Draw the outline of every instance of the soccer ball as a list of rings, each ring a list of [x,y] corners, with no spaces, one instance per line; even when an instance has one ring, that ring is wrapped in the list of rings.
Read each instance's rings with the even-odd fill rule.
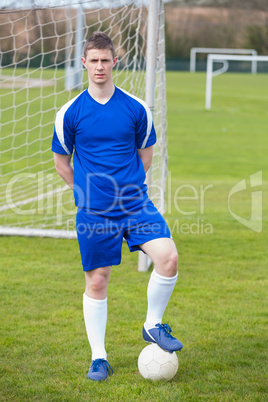
[[[140,374],[146,379],[155,380],[164,380],[169,381],[174,377],[177,372],[179,363],[178,362],[178,358],[175,352],[170,353],[161,349],[157,344],[153,343],[144,348],[141,352],[138,359],[138,366]]]

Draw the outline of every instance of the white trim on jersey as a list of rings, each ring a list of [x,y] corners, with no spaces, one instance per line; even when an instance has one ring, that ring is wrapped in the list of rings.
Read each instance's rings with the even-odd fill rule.
[[[153,122],[152,118],[152,114],[148,106],[144,101],[137,97],[131,94],[125,90],[121,88],[117,88],[126,94],[139,102],[145,109],[147,116],[147,129],[146,136],[142,144],[141,149],[145,148],[146,145],[151,132]]]
[[[63,127],[64,123],[64,118],[65,114],[68,109],[72,104],[84,91],[83,92],[79,94],[75,97],[69,101],[57,112],[55,122],[55,130],[59,141],[61,145],[65,152],[69,155],[71,154],[66,145],[64,139],[64,131]]]

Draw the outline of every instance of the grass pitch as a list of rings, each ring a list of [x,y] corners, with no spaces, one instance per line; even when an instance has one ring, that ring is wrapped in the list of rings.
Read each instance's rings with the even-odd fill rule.
[[[267,75],[225,74],[214,79],[211,112],[205,111],[205,74],[167,73],[168,131],[169,165],[170,176],[167,189],[167,218],[180,254],[179,279],[164,317],[184,344],[184,348],[179,355],[179,370],[173,381],[152,383],[143,379],[138,372],[137,357],[144,346],[141,331],[146,312],[146,290],[150,272],[137,273],[137,253],[129,253],[124,243],[122,265],[113,268],[108,297],[108,319],[106,343],[109,361],[115,374],[104,383],[89,382],[85,377],[90,363],[90,354],[82,314],[82,296],[84,289],[84,277],[81,266],[77,242],[73,240],[4,237],[0,238],[1,266],[1,376],[0,396],[2,400],[83,401],[267,401],[267,360],[266,352],[267,336],[265,329],[267,322],[267,265],[268,260],[267,209],[267,150],[268,142]],[[262,231],[257,232],[240,224],[230,212],[250,221],[252,191],[262,191]],[[248,188],[234,195],[228,209],[228,196],[232,187],[244,178]],[[250,190],[250,175],[262,171],[262,185]]]

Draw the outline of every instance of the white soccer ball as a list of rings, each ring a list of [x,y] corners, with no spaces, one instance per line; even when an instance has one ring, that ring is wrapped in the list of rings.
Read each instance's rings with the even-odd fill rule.
[[[152,343],[144,348],[141,352],[138,359],[138,366],[140,374],[146,379],[155,380],[164,380],[169,381],[174,377],[177,372],[179,364],[177,355],[175,352],[171,353],[165,351],[159,347],[156,343]]]

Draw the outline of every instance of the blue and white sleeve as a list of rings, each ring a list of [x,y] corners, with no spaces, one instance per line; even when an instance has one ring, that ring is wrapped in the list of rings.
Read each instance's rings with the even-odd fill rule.
[[[62,107],[58,112],[56,116],[52,144],[52,151],[56,153],[65,155],[70,155],[73,153],[74,139],[74,133],[72,125],[68,118],[66,107]]]
[[[143,103],[141,107],[140,112],[139,118],[136,129],[136,140],[137,148],[140,149],[146,148],[155,144],[157,140],[151,112],[147,104]]]

